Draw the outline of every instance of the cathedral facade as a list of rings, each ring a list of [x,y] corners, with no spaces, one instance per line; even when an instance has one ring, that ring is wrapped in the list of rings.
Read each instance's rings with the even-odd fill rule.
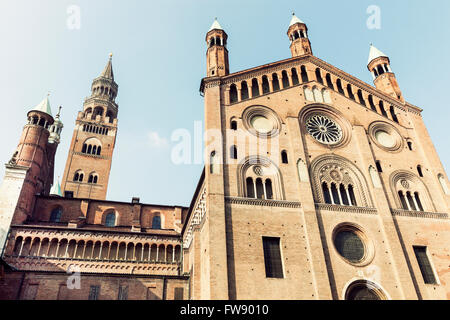
[[[189,207],[142,204],[138,197],[124,203],[106,200],[111,164],[118,127],[118,86],[114,78],[111,56],[101,75],[92,82],[91,94],[78,114],[61,185],[54,182],[54,159],[63,127],[59,113],[53,118],[48,97],[30,111],[16,150],[8,163],[0,191],[0,246],[1,252],[0,299],[194,299],[289,299],[293,300],[368,299],[450,299],[450,202],[449,181],[422,119],[422,110],[405,100],[386,54],[371,45],[367,68],[375,80],[372,86],[314,56],[306,24],[294,15],[287,31],[292,57],[250,69],[229,73],[228,36],[216,19],[206,35],[207,76],[201,81],[200,90],[205,102],[205,166]]]

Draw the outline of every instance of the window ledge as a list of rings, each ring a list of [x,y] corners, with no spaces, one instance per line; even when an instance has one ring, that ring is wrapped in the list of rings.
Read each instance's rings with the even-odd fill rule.
[[[347,206],[343,205],[325,204],[321,203],[316,203],[315,206],[317,210],[329,211],[342,212],[358,213],[367,214],[377,214],[377,209],[375,208],[363,207]]]
[[[402,216],[418,218],[422,218],[443,219],[449,219],[449,215],[446,213],[438,213],[428,212],[418,211],[414,211],[399,209],[391,209],[391,211],[392,215],[397,216]]]
[[[272,200],[256,199],[252,198],[230,197],[225,197],[226,201],[226,202],[234,204],[240,204],[247,205],[260,206],[277,207],[300,208],[301,208],[301,203],[299,202],[288,201],[282,200]]]

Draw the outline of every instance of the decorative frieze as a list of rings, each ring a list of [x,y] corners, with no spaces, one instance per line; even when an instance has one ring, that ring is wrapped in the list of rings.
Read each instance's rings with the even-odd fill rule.
[[[350,213],[371,214],[376,214],[378,213],[376,208],[362,207],[339,205],[328,204],[316,203],[315,206],[316,210],[324,211],[343,212]]]
[[[441,219],[449,219],[449,215],[446,213],[435,213],[431,212],[413,211],[397,209],[391,209],[391,211],[392,215],[397,216],[409,217],[418,218],[422,218]]]
[[[204,185],[203,188],[197,199],[193,210],[189,220],[187,223],[187,230],[185,233],[183,241],[183,248],[188,249],[192,241],[193,233],[194,229],[202,223],[206,214],[206,188]]]
[[[257,199],[251,198],[231,197],[225,197],[226,202],[232,204],[246,205],[253,206],[277,207],[290,208],[301,208],[301,203],[299,202],[280,200],[273,200]]]

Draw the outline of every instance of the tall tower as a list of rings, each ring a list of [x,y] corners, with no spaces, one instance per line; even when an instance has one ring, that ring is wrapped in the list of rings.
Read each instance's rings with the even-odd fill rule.
[[[54,160],[57,144],[53,145],[49,138],[50,135],[49,128],[54,125],[54,119],[51,110],[48,95],[44,100],[27,113],[28,120],[23,129],[19,143],[10,160],[6,165],[5,176],[0,187],[0,252],[3,247],[6,235],[11,224],[20,224],[31,218],[35,202],[35,195],[39,194],[48,195],[53,182]]]
[[[288,29],[287,34],[290,40],[290,46],[292,57],[295,57],[307,54],[312,54],[311,44],[308,37],[308,29],[305,23],[302,21],[293,13],[293,15]]]
[[[405,101],[395,76],[390,66],[390,61],[388,56],[372,45],[371,44],[368,62],[368,69],[372,74],[376,88],[397,99],[403,102]]]
[[[207,53],[207,77],[220,76],[224,76],[229,74],[229,66],[228,51],[226,46],[228,37],[226,33],[222,28],[216,18],[206,35],[206,41],[208,46]]]
[[[114,80],[114,76],[112,66],[112,54],[110,54],[109,61],[99,77],[93,80],[91,88],[91,96],[84,101],[83,111],[78,113],[64,173],[62,187],[62,192],[65,197],[87,198],[103,200],[106,199],[107,190],[112,159],[117,133],[117,122],[118,106],[115,100],[118,90],[118,86]]]

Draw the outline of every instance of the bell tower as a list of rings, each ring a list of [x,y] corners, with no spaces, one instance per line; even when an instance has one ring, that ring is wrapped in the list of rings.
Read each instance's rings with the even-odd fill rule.
[[[29,111],[27,115],[28,119],[22,131],[22,134],[17,147],[13,153],[12,157],[5,166],[5,175],[0,187],[0,253],[3,248],[6,238],[7,233],[11,224],[20,224],[28,220],[32,220],[32,216],[36,195],[48,195],[53,181],[54,161],[54,157],[58,144],[50,139],[50,129],[55,127],[55,120],[52,115],[49,99],[48,96],[36,106]],[[62,123],[56,125],[62,130]]]
[[[376,88],[393,97],[403,102],[405,102],[401,91],[395,76],[390,66],[390,62],[389,57],[372,45],[371,44],[368,62],[368,69],[372,74]]]
[[[65,197],[85,198],[105,200],[106,197],[113,153],[117,134],[117,122],[118,106],[115,100],[118,90],[118,86],[114,80],[114,76],[112,66],[112,54],[110,54],[109,60],[106,65],[100,76],[93,80],[91,88],[91,94],[84,102],[83,111],[78,113],[64,173],[62,185],[62,192]]]
[[[290,40],[290,46],[292,57],[295,57],[307,54],[312,54],[311,44],[308,37],[308,29],[305,23],[302,21],[293,13],[293,15],[288,29],[287,34]]]
[[[208,48],[207,51],[207,77],[224,76],[229,74],[229,63],[227,45],[227,39],[228,37],[226,33],[222,28],[216,18],[211,27],[206,35],[206,40]]]

